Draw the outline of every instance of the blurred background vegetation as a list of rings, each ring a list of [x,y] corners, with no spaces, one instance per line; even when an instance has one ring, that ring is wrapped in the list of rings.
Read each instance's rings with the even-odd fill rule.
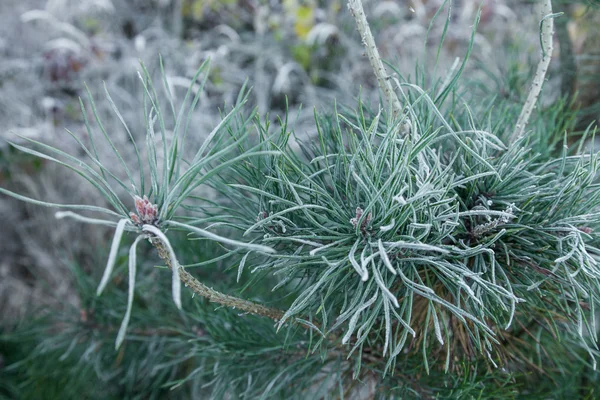
[[[198,142],[213,129],[225,104],[232,104],[246,79],[253,88],[251,102],[274,119],[288,107],[296,131],[308,138],[314,135],[313,110],[333,111],[334,104],[353,105],[359,95],[366,103],[377,104],[379,94],[352,19],[343,0],[1,0],[0,13],[0,185],[33,197],[57,203],[98,203],[81,181],[57,167],[11,150],[5,141],[14,132],[66,148],[64,128],[80,133],[85,127],[78,101],[88,85],[109,131],[121,133],[118,120],[102,97],[105,84],[129,125],[144,130],[141,109],[142,89],[136,73],[142,59],[152,74],[159,77],[158,54],[164,56],[168,86],[176,98],[182,97],[196,68],[209,57],[213,62],[207,86],[192,124]],[[94,294],[110,238],[107,229],[55,220],[52,212],[2,197],[0,201],[0,318],[0,398],[180,398],[203,392],[201,387],[185,384],[173,392],[166,385],[199,368],[199,357],[210,361],[211,351],[230,351],[232,364],[211,367],[234,374],[236,348],[232,343],[211,341],[214,335],[227,337],[235,314],[222,310],[217,321],[204,318],[212,306],[188,300],[183,313],[173,314],[168,301],[168,277],[148,263],[143,283],[138,283],[135,337],[115,356],[111,348],[125,304],[124,266],[111,293],[97,299]],[[382,56],[409,79],[429,83],[443,77],[466,57],[476,15],[481,14],[460,95],[474,107],[520,109],[539,55],[538,18],[534,2],[525,0],[457,0],[453,2],[437,0],[385,1],[364,1]],[[535,126],[560,138],[566,129],[574,141],[585,128],[600,121],[600,12],[595,1],[555,0],[554,11],[566,14],[556,19],[555,52]],[[203,271],[205,281],[228,288],[236,274],[218,263]],[[257,330],[247,333],[248,341],[261,332],[272,340],[274,349],[280,345],[265,322],[256,321]],[[215,254],[220,248],[204,249],[200,246],[190,257],[202,261],[203,254]],[[261,292],[256,279],[236,286],[241,290]],[[188,345],[169,339],[174,335],[185,335]],[[551,142],[547,151],[554,151],[558,142]]]

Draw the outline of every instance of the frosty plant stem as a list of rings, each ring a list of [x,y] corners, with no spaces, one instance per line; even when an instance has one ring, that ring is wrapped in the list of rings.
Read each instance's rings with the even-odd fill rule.
[[[513,143],[522,137],[532,112],[536,104],[541,91],[550,62],[553,49],[553,37],[554,27],[553,18],[562,14],[552,14],[552,9],[551,0],[543,0],[543,4],[542,13],[543,17],[540,23],[540,37],[542,56],[537,68],[530,91],[511,136],[510,142]]]
[[[377,79],[379,87],[391,109],[393,117],[400,117],[403,113],[402,105],[394,90],[377,48],[367,20],[364,11],[361,0],[348,0],[348,7],[354,17],[360,35],[373,70]]]
[[[171,256],[169,250],[164,242],[157,236],[151,236],[150,241],[157,251],[159,256],[173,272],[178,270],[179,279],[196,294],[206,298],[210,301],[216,303],[239,310],[243,312],[265,317],[269,318],[277,322],[283,317],[284,312],[278,309],[266,307],[256,303],[221,293],[205,285],[179,266],[176,261]]]

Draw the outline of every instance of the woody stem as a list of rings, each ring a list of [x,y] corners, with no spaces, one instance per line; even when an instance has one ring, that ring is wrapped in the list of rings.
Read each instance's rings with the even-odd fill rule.
[[[379,87],[391,110],[393,116],[398,117],[403,114],[402,105],[392,85],[380,55],[366,17],[361,0],[348,0],[348,7],[354,18],[373,71],[377,79]]]
[[[513,132],[510,138],[510,143],[513,143],[523,136],[533,110],[536,106],[538,98],[540,94],[551,59],[553,48],[553,37],[554,27],[553,18],[558,15],[552,14],[552,7],[551,0],[544,0],[542,10],[541,33],[541,56],[528,96],[519,116]]]
[[[211,302],[217,303],[228,307],[240,310],[243,312],[269,318],[277,322],[283,318],[285,312],[281,310],[264,306],[247,300],[242,299],[219,292],[205,285],[194,277],[180,266],[179,275],[181,281],[195,293],[207,299]],[[162,241],[158,237],[153,237],[149,240],[156,249],[160,258],[164,261],[169,268],[173,269],[172,262],[167,249]],[[300,321],[292,320],[298,322]]]

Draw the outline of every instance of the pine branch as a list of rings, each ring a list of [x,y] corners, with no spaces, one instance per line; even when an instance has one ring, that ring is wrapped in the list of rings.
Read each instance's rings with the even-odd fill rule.
[[[544,0],[542,11],[543,18],[540,24],[541,30],[540,35],[541,43],[542,57],[538,65],[532,84],[530,91],[511,136],[509,142],[513,143],[522,137],[532,112],[536,104],[542,88],[551,59],[553,48],[553,37],[554,27],[553,18],[558,15],[552,13],[552,7],[551,0]]]
[[[266,307],[256,303],[221,293],[205,285],[182,268],[180,267],[179,275],[182,282],[195,293],[207,299],[211,302],[217,303],[227,307],[241,310],[247,313],[269,318],[277,322],[281,320],[284,314],[282,310]],[[169,268],[173,269],[172,262],[167,249],[162,241],[156,237],[152,237],[150,241],[156,249],[160,258],[164,261]]]
[[[394,117],[400,117],[403,113],[403,109],[400,101],[394,90],[377,48],[367,20],[364,11],[361,0],[348,0],[348,7],[355,19],[357,27],[368,56],[379,86],[391,110]]]

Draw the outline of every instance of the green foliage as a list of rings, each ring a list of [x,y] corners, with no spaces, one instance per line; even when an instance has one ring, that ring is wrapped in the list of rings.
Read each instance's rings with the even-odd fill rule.
[[[76,265],[72,267],[80,297],[81,308],[67,307],[64,311],[40,312],[39,316],[14,327],[6,326],[0,336],[0,352],[4,357],[5,367],[0,370],[0,398],[17,399],[61,398],[66,399],[88,398],[92,399],[221,398],[234,394],[251,398],[260,397],[264,392],[289,398],[314,384],[314,380],[294,379],[300,374],[317,375],[325,367],[319,357],[307,359],[304,347],[310,338],[305,329],[291,327],[278,335],[270,321],[254,316],[239,316],[235,310],[218,308],[202,299],[184,296],[182,312],[173,313],[169,293],[170,289],[160,272],[147,263],[141,267],[144,273],[137,283],[134,309],[126,341],[117,353],[114,349],[114,340],[127,299],[126,270],[126,257],[120,257],[115,276],[105,295],[98,297],[94,294],[98,274],[88,274]],[[187,241],[179,237],[173,243],[185,252],[186,259],[202,262],[210,261],[207,256],[221,252],[213,241],[193,248],[179,246]],[[207,273],[200,274],[218,288],[226,288],[235,284],[238,272],[231,270],[217,274]],[[325,363],[331,372],[338,370],[343,358],[339,354]],[[260,287],[255,282],[252,293],[268,294],[267,278]]]
[[[580,337],[582,346],[596,349],[594,313],[584,311],[598,301],[598,272],[596,260],[598,185],[593,183],[598,169],[597,155],[567,156],[546,160],[528,150],[527,142],[507,147],[492,134],[477,128],[465,112],[465,121],[454,120],[454,129],[427,95],[414,85],[406,85],[420,97],[411,103],[420,112],[412,114],[414,141],[398,137],[398,124],[381,124],[381,113],[367,118],[361,105],[353,118],[338,114],[330,118],[317,117],[318,137],[309,143],[301,143],[302,156],[288,146],[290,134],[284,120],[279,138],[267,142],[271,149],[285,152],[283,157],[254,157],[234,168],[234,172],[221,183],[222,194],[238,204],[245,203],[245,212],[228,221],[243,233],[262,232],[262,243],[274,247],[278,253],[267,259],[260,259],[253,268],[275,274],[282,280],[277,286],[292,290],[296,298],[283,319],[305,315],[321,320],[324,335],[342,328],[351,352],[363,353],[365,347],[378,349],[387,359],[387,369],[393,366],[404,349],[420,344],[425,368],[435,357],[429,352],[436,342],[442,347],[433,354],[444,354],[443,366],[447,371],[455,360],[479,354],[500,365],[504,356],[497,336],[510,329],[515,318],[551,320]],[[263,137],[269,127],[262,126]],[[282,285],[293,281],[291,288]]]
[[[185,146],[190,116],[200,96],[189,90],[179,112],[165,89],[170,109],[162,110],[159,96],[143,65],[142,81],[145,89],[145,148],[136,144],[135,137],[123,122],[139,166],[136,172],[111,141],[89,96],[93,116],[122,169],[119,173],[102,162],[94,146],[95,137],[87,120],[89,147],[76,137],[90,163],[52,147],[29,140],[39,151],[16,144],[17,150],[65,165],[89,181],[113,209],[82,205],[64,206],[27,198],[2,188],[0,192],[36,204],[105,214],[113,219],[98,220],[70,212],[58,215],[117,228],[99,290],[110,290],[105,296],[95,297],[94,278],[74,267],[82,307],[63,314],[47,314],[2,333],[0,344],[8,359],[2,390],[10,397],[37,398],[42,392],[64,398],[328,398],[353,398],[364,393],[377,398],[531,398],[597,396],[598,325],[596,320],[600,297],[600,214],[599,157],[594,151],[583,153],[583,140],[570,151],[564,130],[574,126],[563,101],[541,111],[530,126],[534,132],[513,143],[505,142],[519,111],[499,97],[485,97],[471,110],[465,87],[458,84],[468,56],[444,77],[429,77],[417,66],[414,83],[404,78],[397,83],[406,108],[398,120],[359,101],[355,108],[315,114],[315,136],[297,136],[286,116],[275,125],[254,111],[244,111],[247,94],[243,89],[235,105],[197,150]],[[286,311],[277,323],[189,296],[179,297],[179,260],[208,286]],[[136,268],[136,245],[144,238],[161,240],[170,254],[162,259],[173,271],[171,289],[159,281],[160,269]],[[120,250],[121,237],[129,231],[137,234],[127,258]],[[131,215],[115,186],[134,197],[137,214]],[[129,275],[126,291],[123,275],[126,257]],[[208,74],[203,64],[193,81]],[[180,309],[174,314],[168,291]],[[216,199],[201,190],[217,192]],[[109,95],[115,113],[123,120]]]

